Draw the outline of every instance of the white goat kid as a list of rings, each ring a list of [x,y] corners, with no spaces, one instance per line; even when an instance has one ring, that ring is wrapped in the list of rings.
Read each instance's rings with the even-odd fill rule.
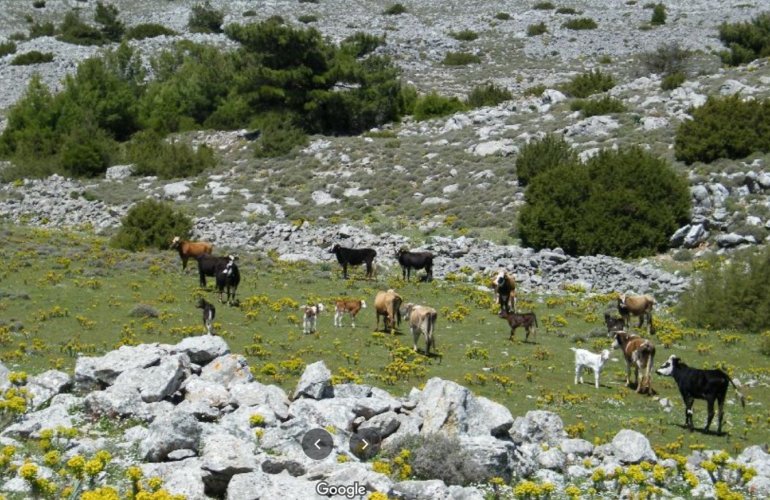
[[[316,330],[317,321],[317,317],[320,313],[324,311],[324,306],[321,302],[317,304],[304,306],[304,315],[303,330],[304,334],[314,333]]]
[[[599,379],[600,373],[604,365],[610,356],[610,351],[605,349],[599,354],[593,353],[587,350],[573,347],[569,348],[575,352],[575,380],[574,382],[577,386],[578,382],[583,383],[582,372],[583,368],[591,368],[594,372],[595,386],[598,390],[599,386]]]

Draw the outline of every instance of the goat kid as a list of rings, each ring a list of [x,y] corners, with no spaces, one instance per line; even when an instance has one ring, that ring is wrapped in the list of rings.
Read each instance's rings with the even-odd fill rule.
[[[578,380],[582,385],[583,381],[582,372],[584,368],[589,368],[594,371],[595,387],[599,389],[599,381],[600,373],[604,365],[610,357],[610,351],[606,349],[602,350],[601,353],[597,354],[584,349],[571,347],[570,349],[575,352],[575,378],[574,382],[577,386]]]
[[[216,311],[214,305],[208,302],[204,298],[199,298],[196,308],[202,309],[203,324],[207,331],[208,335],[213,335],[213,322],[215,317]]]
[[[320,313],[324,311],[324,306],[321,302],[313,305],[307,305],[303,307],[304,312],[304,316],[303,329],[304,334],[314,333],[316,331],[317,321],[317,317]]]

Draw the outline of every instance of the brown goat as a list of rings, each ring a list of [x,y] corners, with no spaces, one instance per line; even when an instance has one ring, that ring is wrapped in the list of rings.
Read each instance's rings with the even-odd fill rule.
[[[342,327],[342,320],[345,314],[349,314],[351,321],[351,327],[355,327],[355,318],[361,308],[366,308],[366,304],[364,300],[355,300],[349,299],[347,300],[338,300],[335,304],[335,308],[334,325],[338,327]]]
[[[376,329],[379,329],[379,322],[381,315],[384,319],[384,330],[389,331],[396,329],[396,325],[400,325],[401,319],[401,314],[400,310],[403,300],[393,289],[378,292],[375,298],[376,325]]]
[[[425,354],[430,355],[431,346],[435,349],[435,325],[437,317],[437,311],[431,307],[409,303],[405,305],[406,318],[409,322],[411,332],[413,336],[413,347],[415,352],[417,352],[417,342],[421,333],[425,336],[426,342]]]
[[[625,322],[627,328],[630,323],[630,315],[639,316],[639,321],[638,328],[642,327],[646,318],[648,325],[648,330],[650,334],[655,334],[652,317],[652,311],[653,307],[656,303],[655,299],[650,295],[644,295],[628,296],[621,294],[618,298],[618,310]]]
[[[626,363],[626,385],[631,387],[630,378],[631,367],[633,366],[635,371],[636,391],[638,393],[646,392],[648,394],[654,394],[651,384],[651,376],[653,369],[655,351],[655,347],[653,343],[636,335],[622,331],[614,333],[614,337],[613,348],[622,349]],[[642,369],[642,379],[639,378],[639,369]]]
[[[515,311],[515,286],[516,288],[515,278],[503,269],[500,269],[494,276],[490,286],[495,292],[495,297],[500,306],[500,312],[510,312]]]
[[[527,342],[530,335],[530,333],[536,334],[536,328],[538,325],[536,316],[534,312],[522,313],[518,314],[518,313],[507,312],[501,311],[498,316],[507,320],[511,329],[509,340],[513,341],[515,334],[515,330],[520,326],[524,327],[525,331],[525,342]]]
[[[214,246],[212,243],[200,241],[194,242],[180,239],[180,237],[175,236],[171,242],[170,248],[178,250],[182,263],[182,271],[186,269],[187,263],[190,257],[196,259],[204,255],[211,255],[213,251]]]

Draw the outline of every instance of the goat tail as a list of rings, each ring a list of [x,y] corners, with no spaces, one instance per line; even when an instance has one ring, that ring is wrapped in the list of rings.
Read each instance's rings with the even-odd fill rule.
[[[742,407],[745,408],[745,398],[744,394],[740,391],[740,389],[739,385],[734,382],[731,377],[728,376],[728,379],[735,389],[739,397]]]

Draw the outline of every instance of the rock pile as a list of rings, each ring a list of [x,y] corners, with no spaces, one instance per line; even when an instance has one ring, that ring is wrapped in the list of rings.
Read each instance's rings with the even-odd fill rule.
[[[60,426],[81,428],[81,434],[70,442],[63,458],[107,448],[122,465],[138,463],[146,477],[159,476],[168,492],[186,495],[188,499],[321,498],[315,486],[322,481],[330,485],[359,485],[369,492],[380,492],[396,498],[483,499],[490,485],[456,486],[436,479],[403,481],[375,470],[373,462],[362,461],[348,449],[351,436],[365,429],[377,431],[386,450],[406,435],[451,436],[486,478],[497,477],[506,483],[527,480],[549,485],[560,496],[571,485],[587,485],[623,496],[633,495],[640,482],[623,484],[622,474],[647,474],[655,465],[665,468],[664,478],[655,482],[663,496],[684,486],[685,481],[698,484],[693,496],[715,497],[714,477],[701,464],[716,452],[695,451],[682,463],[655,455],[646,436],[629,429],[620,430],[610,442],[599,447],[581,439],[569,438],[558,415],[545,411],[532,411],[515,419],[508,409],[453,382],[434,378],[405,397],[396,397],[376,387],[357,384],[331,384],[331,374],[322,361],[307,366],[291,398],[279,387],[255,382],[243,356],[231,353],[225,341],[216,336],[187,338],[175,345],[153,344],[126,346],[100,357],[80,357],[73,377],[55,370],[27,380],[26,387],[35,395],[31,410],[0,433],[0,445],[20,447],[26,438],[39,438],[44,430]],[[729,458],[720,477],[730,487],[758,497],[770,495],[770,455],[760,446],[749,447],[735,459]],[[332,454],[321,460],[311,459],[303,450],[302,439],[309,430],[321,428],[329,431],[333,441]],[[88,422],[102,416],[112,420],[129,418],[137,424],[117,435],[96,436]],[[4,482],[0,492],[29,495],[31,486],[19,476]],[[0,388],[9,386],[8,374],[0,364]],[[741,479],[741,471],[751,470],[751,480]],[[40,465],[42,459],[34,455],[28,459]]]

